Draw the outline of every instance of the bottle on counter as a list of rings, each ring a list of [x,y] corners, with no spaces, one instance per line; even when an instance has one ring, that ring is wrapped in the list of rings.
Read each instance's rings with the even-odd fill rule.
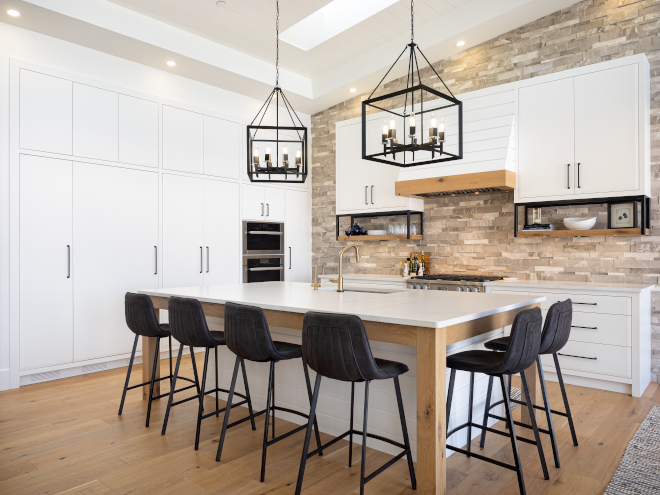
[[[417,274],[419,268],[419,264],[417,254],[418,253],[414,252],[413,257],[413,273]]]
[[[406,261],[406,262],[403,263],[404,267],[403,268],[403,275],[404,277],[409,276],[410,272],[409,270],[410,268],[410,258],[408,257]]]
[[[422,251],[420,262],[421,272],[421,276],[424,276],[425,274],[425,262],[424,251]]]

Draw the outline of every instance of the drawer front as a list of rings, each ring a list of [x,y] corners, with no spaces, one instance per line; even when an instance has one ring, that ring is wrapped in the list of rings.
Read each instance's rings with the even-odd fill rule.
[[[572,318],[572,326],[571,330],[570,341],[587,342],[620,346],[628,347],[632,346],[631,339],[632,316],[610,314],[584,313],[574,311]]]
[[[556,302],[563,301],[570,298],[573,303],[573,312],[611,314],[626,315],[631,315],[631,298],[627,297],[592,295],[583,295],[563,293],[547,293],[530,291],[531,294],[545,295],[546,299],[542,304],[542,309],[546,310]]]
[[[559,362],[563,374],[570,374],[570,370],[582,371],[611,376],[631,378],[631,348],[609,345],[570,341],[566,345],[558,354]],[[543,365],[554,370],[554,361],[552,355],[541,355]]]

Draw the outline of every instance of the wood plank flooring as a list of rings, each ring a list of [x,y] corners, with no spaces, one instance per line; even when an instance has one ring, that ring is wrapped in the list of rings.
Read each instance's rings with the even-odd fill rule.
[[[199,452],[193,449],[197,408],[195,400],[173,408],[166,436],[160,435],[166,401],[154,401],[150,429],[144,426],[146,407],[139,390],[129,391],[123,415],[117,416],[126,367],[102,372],[28,386],[0,393],[0,494],[65,494],[70,495],[175,493],[188,495],[219,493],[225,495],[292,494],[294,490],[304,433],[294,435],[269,448],[265,483],[259,482],[263,416],[258,419],[256,432],[247,422],[228,431],[222,461],[216,464],[215,455],[223,416],[203,420]],[[654,382],[640,399],[620,394],[573,386],[568,387],[580,447],[573,447],[566,419],[553,416],[558,435],[561,469],[554,468],[549,438],[542,434],[551,480],[544,481],[535,446],[520,444],[527,491],[530,495],[602,494],[614,473],[629,441],[654,404],[660,403],[660,388]],[[329,449],[323,457],[316,456],[308,461],[303,493],[328,495],[359,493],[360,445],[354,446],[354,466],[347,468],[348,442],[342,441]],[[518,493],[515,472],[456,454],[448,459],[447,487],[450,494],[491,494],[506,495]],[[366,493],[389,495],[413,494],[404,459],[366,485]],[[509,439],[489,433],[484,451],[480,451],[477,439],[472,444],[472,449],[506,462],[513,462]],[[389,460],[389,455],[369,449],[367,457],[367,473]],[[555,383],[549,383],[550,400],[554,408],[562,409],[559,388]],[[280,418],[277,422],[278,434],[286,431],[293,426]],[[192,376],[190,357],[185,357],[182,374]],[[247,410],[239,408],[234,417],[244,416]],[[214,398],[207,397],[209,410],[214,406]],[[168,383],[163,380],[163,392],[168,390]],[[324,442],[331,437],[321,434]],[[139,381],[140,372],[132,375]],[[545,426],[544,417],[538,419]]]

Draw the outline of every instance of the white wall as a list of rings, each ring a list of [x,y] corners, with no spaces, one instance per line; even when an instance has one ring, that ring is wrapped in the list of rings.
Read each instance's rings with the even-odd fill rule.
[[[50,68],[56,71],[76,75],[108,85],[139,92],[205,110],[211,114],[221,115],[244,124],[249,123],[264,102],[190,80],[165,71],[161,71],[73,44],[6,24],[0,22],[0,391],[18,385],[17,367],[18,343],[18,308],[17,297],[10,297],[10,282],[13,291],[17,286],[18,268],[17,260],[10,260],[10,246],[15,246],[17,240],[10,237],[10,185],[14,183],[10,166],[12,154],[16,154],[18,150],[10,150],[10,143],[19,130],[11,126],[17,119],[10,120],[10,93],[15,94],[10,82],[10,60],[17,60]],[[299,114],[304,126],[311,127],[310,115]],[[12,374],[10,383],[10,368],[17,372]],[[310,189],[311,177],[305,186]],[[309,152],[311,157],[311,135]]]

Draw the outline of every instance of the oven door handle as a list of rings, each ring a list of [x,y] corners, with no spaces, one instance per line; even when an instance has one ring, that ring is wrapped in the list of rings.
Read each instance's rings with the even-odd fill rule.
[[[258,235],[277,235],[281,236],[282,234],[282,232],[265,231],[248,231],[247,234]]]
[[[254,268],[248,268],[248,271],[268,271],[283,270],[283,267],[258,267]]]

